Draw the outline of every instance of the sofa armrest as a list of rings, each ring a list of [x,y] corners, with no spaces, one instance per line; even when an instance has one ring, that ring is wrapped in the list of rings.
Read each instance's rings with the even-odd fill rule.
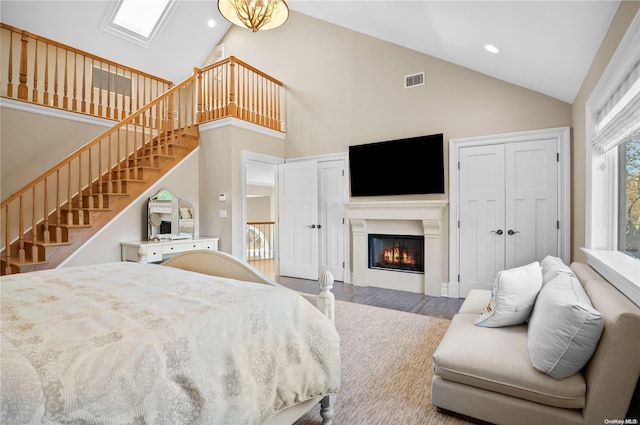
[[[482,311],[488,304],[491,298],[491,291],[483,289],[473,289],[469,291],[469,292],[465,300],[459,309],[458,313],[469,314],[475,314],[479,315]]]

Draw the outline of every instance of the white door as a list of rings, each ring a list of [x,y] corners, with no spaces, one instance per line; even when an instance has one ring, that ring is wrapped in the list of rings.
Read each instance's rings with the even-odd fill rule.
[[[543,258],[547,255],[559,256],[559,231],[557,139],[521,142],[460,148],[459,161],[459,269],[460,295],[465,296],[471,288],[485,288],[492,283],[498,271],[526,264]]]
[[[318,218],[318,191],[317,178],[318,174],[316,162],[310,161],[280,164],[279,169],[279,271],[279,275],[311,279],[318,279],[318,243],[319,239]]]
[[[486,287],[486,283],[492,281],[497,272],[504,269],[505,259],[505,190],[504,167],[504,145],[487,145],[489,146],[469,147],[460,149],[459,159],[460,163],[459,170],[459,274],[458,278],[461,283],[461,295],[465,296],[469,289]]]
[[[323,161],[318,163],[319,203],[319,222],[321,226],[319,230],[320,240],[319,253],[320,270],[329,270],[337,281],[344,281],[345,241],[344,208],[345,194],[344,160],[333,160],[331,161]]]
[[[505,268],[511,268],[541,260],[547,255],[559,256],[559,242],[558,174],[557,141],[553,139],[527,142],[510,143],[505,145],[506,199],[506,221],[505,226],[506,258]]]

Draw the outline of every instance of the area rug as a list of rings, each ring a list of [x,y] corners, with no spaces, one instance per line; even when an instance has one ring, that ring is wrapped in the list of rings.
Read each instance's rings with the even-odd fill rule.
[[[469,423],[438,412],[431,402],[431,384],[433,373],[432,355],[449,325],[449,320],[346,302],[336,301],[336,325],[341,338],[342,372],[342,386],[335,404],[334,425],[429,425],[460,425]],[[322,425],[318,407],[313,409],[295,423],[295,425]]]

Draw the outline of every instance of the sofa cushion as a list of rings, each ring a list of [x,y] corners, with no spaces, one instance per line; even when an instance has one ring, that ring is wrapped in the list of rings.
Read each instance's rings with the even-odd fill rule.
[[[603,330],[604,322],[602,315],[593,307],[581,284],[576,277],[566,274],[557,276],[544,286],[539,294],[529,323],[528,347],[532,365],[537,369],[555,378],[564,378],[574,374],[581,370],[594,353]]]
[[[473,326],[477,315],[471,314],[456,314],[433,356],[435,374],[444,379],[527,400],[534,402],[562,408],[581,408],[585,407],[586,387],[582,374],[576,374],[560,381],[534,369],[530,364],[527,342],[527,330],[526,325],[498,328],[486,328]]]
[[[543,279],[542,284],[543,286],[554,278],[560,274],[568,274],[574,276],[576,275],[571,268],[563,262],[560,258],[549,255],[542,259],[540,263],[542,269],[542,273]]]
[[[537,295],[542,285],[542,274],[539,262],[534,262],[527,265],[498,272],[493,285],[491,300],[475,323],[479,326],[488,327],[497,327],[517,325],[525,322],[530,316]]]

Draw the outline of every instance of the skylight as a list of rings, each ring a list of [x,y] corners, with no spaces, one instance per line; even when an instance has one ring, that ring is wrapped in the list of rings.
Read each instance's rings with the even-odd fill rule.
[[[114,18],[113,23],[142,36],[148,38],[159,21],[171,0],[122,0]]]
[[[154,39],[158,34],[162,26],[166,22],[176,3],[176,0],[119,0],[111,3],[112,5],[103,23],[103,28],[112,33],[142,45],[149,46]]]

